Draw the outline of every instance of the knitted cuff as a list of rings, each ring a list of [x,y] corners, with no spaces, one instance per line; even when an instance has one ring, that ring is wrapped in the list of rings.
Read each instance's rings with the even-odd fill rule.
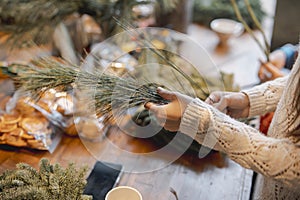
[[[209,120],[209,111],[206,104],[202,101],[198,99],[194,99],[187,107],[183,115],[179,129],[181,132],[186,134],[193,138],[195,138],[196,134],[199,132],[206,132],[208,128]]]
[[[260,115],[264,113],[265,111],[266,106],[265,97],[260,93],[262,92],[255,89],[251,89],[242,91],[244,93],[249,97],[250,107],[249,113],[249,117]]]

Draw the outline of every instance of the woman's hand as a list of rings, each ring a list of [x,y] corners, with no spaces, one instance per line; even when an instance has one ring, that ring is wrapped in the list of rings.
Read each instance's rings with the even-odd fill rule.
[[[227,92],[215,91],[217,92],[212,92],[209,96],[205,101],[207,103],[211,105],[219,110],[224,113],[234,118],[243,118],[248,117],[250,105],[248,96],[244,93],[240,92]]]
[[[172,92],[158,87],[157,91],[159,95],[165,99],[170,101],[170,103],[163,105],[157,105],[150,102],[146,103],[144,108],[151,110],[155,115],[158,121],[166,130],[173,131],[177,131],[179,128],[183,114],[185,110],[188,105],[193,99],[192,97],[176,92]],[[248,117],[249,113],[249,109],[250,105],[249,100],[247,95],[241,92],[221,92],[217,91],[211,93],[205,102],[211,105],[217,109],[229,115],[234,118],[243,118]]]
[[[182,93],[168,91],[164,89],[158,87],[157,91],[159,95],[165,99],[170,101],[171,102],[165,105],[157,105],[150,102],[146,103],[144,108],[148,109],[154,113],[158,121],[166,130],[173,131],[177,131],[179,128],[181,121],[182,116],[187,106],[193,99],[193,98],[186,95],[180,94]]]

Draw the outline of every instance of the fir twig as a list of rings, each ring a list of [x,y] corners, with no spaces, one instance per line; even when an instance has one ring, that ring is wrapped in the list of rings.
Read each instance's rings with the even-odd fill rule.
[[[137,106],[145,103],[149,101],[160,104],[166,103],[166,100],[159,96],[156,91],[157,87],[162,85],[144,82],[140,83],[131,78],[124,78],[98,71],[93,73],[80,70],[77,66],[51,58],[41,58],[32,62],[31,65],[28,65],[26,70],[20,72],[13,78],[16,84],[20,86],[20,91],[30,92],[34,97],[38,98],[46,91],[50,89],[55,89],[58,91],[64,91],[69,90],[70,86],[75,87],[78,91],[83,92],[86,96],[85,103],[89,105],[89,107],[94,107],[98,117],[105,116],[106,120],[111,120],[113,117],[112,109],[120,110],[120,114],[128,108]]]
[[[63,200],[72,199],[85,200],[92,199],[92,197],[87,195],[83,195],[83,191],[86,184],[85,176],[87,171],[87,167],[83,167],[79,169],[76,169],[74,164],[71,163],[65,170],[59,164],[51,165],[47,159],[41,159],[38,171],[28,164],[22,163],[17,164],[17,168],[14,170],[8,170],[3,173],[0,177],[0,199],[7,200],[14,200],[33,199],[46,200],[50,199],[57,200]]]
[[[120,21],[120,20],[114,17],[114,20],[116,20],[117,24],[130,34],[135,38],[138,38],[138,41],[142,43],[141,47],[142,46],[147,48],[156,55],[158,56],[164,61],[171,67],[178,72],[182,76],[187,80],[188,80],[190,84],[194,87],[199,87],[195,81],[189,76],[178,66],[170,59],[168,59],[166,55],[162,54],[162,52],[154,46],[152,42],[148,39],[146,34],[140,31],[134,27],[129,23],[125,20]],[[205,96],[208,96],[208,93],[201,88],[199,88]]]

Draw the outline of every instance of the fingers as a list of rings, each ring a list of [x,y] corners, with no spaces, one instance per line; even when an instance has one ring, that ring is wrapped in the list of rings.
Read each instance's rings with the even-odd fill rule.
[[[176,97],[175,93],[167,90],[160,87],[157,88],[157,93],[163,98],[167,100],[171,100],[170,101],[175,99]],[[158,113],[159,109],[160,109],[159,106],[154,104],[155,103],[148,102],[143,106],[147,109],[153,111],[153,112]]]
[[[170,118],[167,117],[167,113],[165,111],[165,106],[159,105],[158,105],[149,102],[145,104],[145,108],[148,109],[155,114],[156,120],[159,125],[163,127],[167,130],[170,131],[177,131],[179,128],[180,123],[180,119],[176,119]]]
[[[267,78],[266,73],[265,75],[265,70],[263,66],[260,66],[258,73],[258,76],[261,81],[265,81]]]
[[[144,106],[145,108],[152,111],[153,112],[157,113],[159,109],[158,106],[153,103],[149,102],[147,102]]]
[[[158,124],[162,126],[163,128],[166,123],[167,117],[166,118],[166,113],[164,111],[164,106],[158,105],[157,105],[153,103],[147,102],[149,103],[146,103],[144,107],[154,113],[156,119]]]
[[[173,92],[167,90],[160,87],[157,88],[157,93],[162,97],[167,100],[174,100],[176,98],[176,94]]]
[[[149,102],[147,103],[146,103],[144,107],[149,110],[155,114],[157,118],[167,118],[167,114],[165,110],[165,105],[157,105],[153,103]]]
[[[208,96],[210,97],[206,97],[208,98],[204,101],[207,103],[211,105],[213,105],[215,102],[214,98],[212,96]]]
[[[228,103],[228,99],[229,98],[225,97],[223,98],[218,102],[213,105],[215,108],[222,112],[226,114],[227,112]]]
[[[205,102],[211,105],[213,105],[215,102],[214,96],[212,92],[205,100]]]
[[[205,102],[211,105],[212,105],[220,101],[221,97],[227,93],[223,92],[215,91],[216,92],[212,92],[206,99]]]
[[[207,98],[205,101],[207,103],[211,105],[220,111],[224,113],[227,113],[227,108],[229,99],[228,99],[226,95],[229,93],[225,92],[215,91],[217,92],[212,92]]]

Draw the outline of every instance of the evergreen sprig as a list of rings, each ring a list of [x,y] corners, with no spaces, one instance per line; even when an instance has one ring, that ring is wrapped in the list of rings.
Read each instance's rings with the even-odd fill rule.
[[[24,69],[20,71],[12,77],[19,90],[26,93],[29,92],[36,100],[46,91],[50,89],[55,89],[59,92],[68,91],[70,87],[81,93],[80,101],[84,101],[89,108],[95,108],[96,115],[99,117],[104,115],[106,120],[112,119],[112,109],[116,109],[121,115],[126,109],[140,105],[149,101],[156,103],[162,104],[167,102],[162,97],[158,95],[156,91],[157,87],[162,85],[154,83],[145,82],[141,83],[131,77],[121,77],[111,74],[107,74],[100,71],[89,72],[84,70],[80,70],[78,66],[49,57],[46,57],[35,60],[33,60],[31,64],[23,67]]]
[[[12,170],[8,170],[3,173],[0,177],[0,199],[7,200],[21,200],[25,199],[52,200],[85,200],[92,199],[92,197],[87,195],[83,195],[83,191],[86,184],[85,176],[87,171],[87,167],[83,167],[78,169],[76,168],[74,163],[70,163],[66,169],[62,168],[59,164],[51,165],[47,159],[41,159],[39,166],[39,172],[31,166],[25,163],[18,163],[16,169]]]

